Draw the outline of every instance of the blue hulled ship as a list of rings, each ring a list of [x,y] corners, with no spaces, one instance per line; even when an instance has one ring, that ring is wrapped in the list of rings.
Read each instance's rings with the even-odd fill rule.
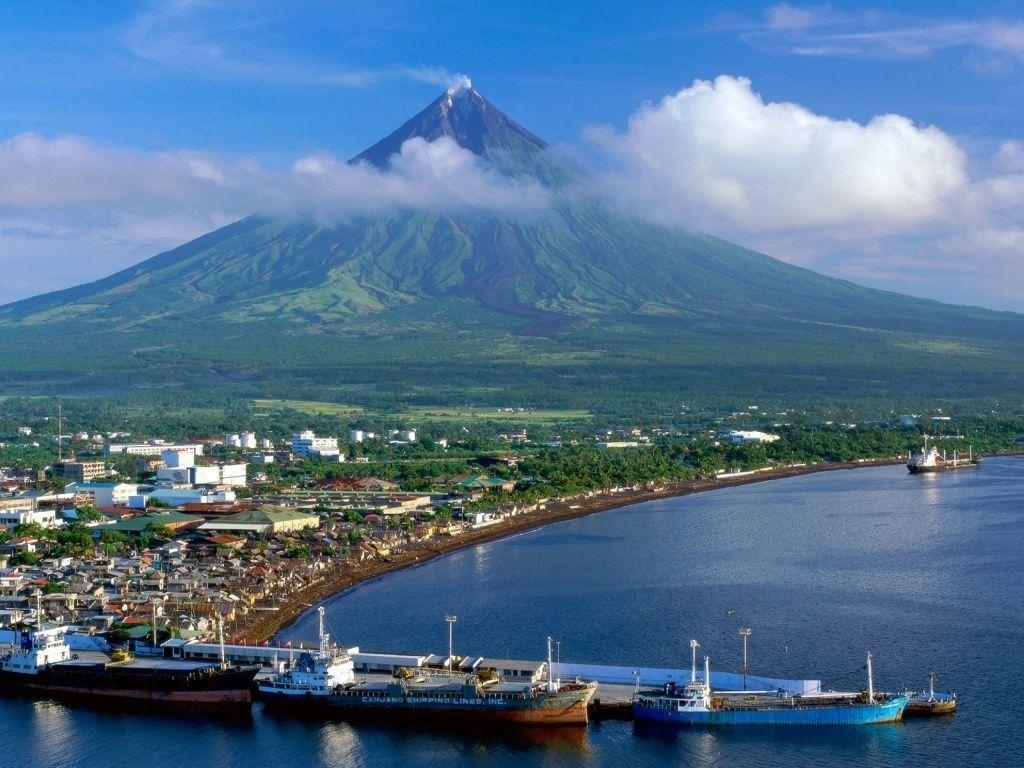
[[[875,694],[872,677],[871,654],[867,656],[868,688],[864,693],[835,693],[792,695],[784,691],[712,691],[710,684],[710,660],[705,656],[704,679],[698,679],[696,667],[696,641],[690,641],[693,652],[690,681],[681,687],[670,681],[657,690],[636,693],[632,708],[636,721],[701,726],[765,725],[857,725],[894,722],[901,719],[908,702],[906,695]]]

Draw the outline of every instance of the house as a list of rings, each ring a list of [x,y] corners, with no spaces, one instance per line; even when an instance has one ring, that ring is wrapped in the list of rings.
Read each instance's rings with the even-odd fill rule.
[[[485,490],[493,490],[512,491],[515,487],[515,482],[511,480],[483,475],[471,475],[458,481],[454,484],[454,488],[460,491]]]

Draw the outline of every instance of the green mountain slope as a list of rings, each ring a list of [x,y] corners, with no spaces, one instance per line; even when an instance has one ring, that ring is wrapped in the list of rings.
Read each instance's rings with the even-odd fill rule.
[[[591,201],[567,194],[553,209],[529,219],[488,216],[442,216],[413,211],[356,219],[333,228],[252,216],[97,282],[0,307],[0,385],[11,391],[66,391],[83,386],[104,390],[136,386],[225,386],[258,393],[403,399],[539,399],[593,407],[596,400],[659,404],[684,395],[893,397],[926,394],[969,396],[1010,392],[1024,380],[1024,316],[914,299],[818,275],[707,235],[677,231],[623,219]],[[355,160],[384,166],[406,138],[450,136],[506,173],[529,174],[556,188],[580,176],[547,156],[546,145],[472,91],[443,97]]]

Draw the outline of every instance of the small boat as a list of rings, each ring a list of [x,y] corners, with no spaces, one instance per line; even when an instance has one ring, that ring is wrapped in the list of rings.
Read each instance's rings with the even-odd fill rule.
[[[690,682],[680,688],[673,682],[666,683],[662,688],[634,695],[633,712],[635,721],[685,725],[709,726],[782,725],[856,725],[894,722],[900,720],[908,701],[908,696],[875,693],[873,683],[871,653],[867,655],[868,687],[865,693],[837,693],[792,695],[785,691],[712,691],[710,684],[710,659],[704,656],[704,679],[698,679],[696,665],[696,649],[699,645],[694,639],[691,643],[693,654]]]
[[[904,713],[906,717],[927,717],[955,713],[957,706],[957,697],[955,692],[945,693],[935,693],[935,686],[936,674],[932,671],[929,676],[929,690],[917,693],[907,692],[909,700]]]

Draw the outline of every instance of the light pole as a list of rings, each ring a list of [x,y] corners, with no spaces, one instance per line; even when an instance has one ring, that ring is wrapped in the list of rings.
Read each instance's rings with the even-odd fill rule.
[[[457,620],[457,616],[453,614],[445,614],[445,620],[448,624],[449,628],[449,652],[448,657],[449,671],[453,672],[454,663],[453,658],[453,628],[454,624]]]
[[[747,690],[747,674],[748,670],[747,659],[747,640],[753,631],[749,628],[739,628],[739,633],[743,640],[743,690]]]

